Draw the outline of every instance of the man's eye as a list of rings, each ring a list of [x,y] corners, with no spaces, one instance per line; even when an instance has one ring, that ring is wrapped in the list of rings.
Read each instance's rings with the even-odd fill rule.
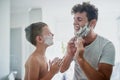
[[[82,21],[81,18],[78,17],[77,19],[78,21]]]
[[[82,20],[77,20],[80,22]]]

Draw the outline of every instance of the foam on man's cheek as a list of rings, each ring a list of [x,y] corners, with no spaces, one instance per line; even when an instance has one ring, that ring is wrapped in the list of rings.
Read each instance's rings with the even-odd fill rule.
[[[90,30],[89,26],[88,25],[87,23],[85,26],[80,28],[80,30],[75,32],[75,36],[78,37],[86,37],[88,34]]]

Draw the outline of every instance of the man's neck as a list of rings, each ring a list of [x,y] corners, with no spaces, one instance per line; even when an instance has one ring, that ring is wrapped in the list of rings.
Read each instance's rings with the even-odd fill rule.
[[[85,42],[84,46],[88,46],[90,44],[96,39],[97,35],[96,33],[92,32],[91,31],[90,35],[87,36],[87,38],[84,38]]]

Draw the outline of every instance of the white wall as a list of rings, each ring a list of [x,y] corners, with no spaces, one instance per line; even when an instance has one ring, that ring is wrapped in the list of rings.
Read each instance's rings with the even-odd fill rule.
[[[6,80],[2,78],[6,77],[9,73],[9,60],[10,48],[10,44],[9,46],[10,42],[10,0],[0,0],[0,80],[3,80],[1,79]]]

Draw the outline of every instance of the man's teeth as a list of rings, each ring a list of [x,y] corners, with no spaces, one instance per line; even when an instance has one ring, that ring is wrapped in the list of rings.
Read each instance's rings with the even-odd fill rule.
[[[75,27],[76,31],[77,30],[81,29],[79,27]]]

